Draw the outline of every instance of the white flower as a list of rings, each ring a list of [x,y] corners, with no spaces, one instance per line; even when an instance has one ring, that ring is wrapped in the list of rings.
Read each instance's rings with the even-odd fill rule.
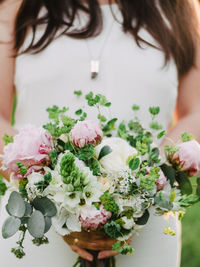
[[[135,223],[133,219],[134,218],[129,219],[125,216],[121,218],[123,220],[124,224],[122,226],[124,229],[129,230],[130,230],[134,227]]]
[[[61,208],[60,211],[57,212],[57,215],[52,218],[52,225],[57,233],[63,236],[66,235],[67,235],[71,232],[67,229],[66,225],[66,222],[69,215],[69,213],[65,210],[67,209]]]
[[[108,191],[112,194],[114,192],[115,188],[114,182],[111,178],[110,180],[110,177],[100,177],[99,176],[98,181],[102,186],[101,187],[101,191],[103,192]]]
[[[83,196],[85,200],[87,205],[91,205],[93,202],[97,202],[101,201],[99,199],[102,194],[101,188],[100,188],[97,183],[97,186],[96,187],[86,186],[83,190]]]
[[[26,186],[27,193],[29,198],[32,199],[33,199],[38,196],[43,196],[43,193],[41,192],[40,191],[35,184],[36,184],[44,180],[44,179],[43,175],[37,172],[34,172],[29,175],[28,175],[27,179],[28,177],[28,182]]]
[[[52,218],[52,224],[56,232],[63,236],[66,235],[67,235],[71,232],[80,232],[81,230],[81,223],[80,223],[77,215],[69,212],[63,207],[61,207],[56,216]]]
[[[112,138],[104,138],[100,145],[98,145],[95,149],[96,156],[98,157],[102,148],[105,146],[109,146],[111,148],[112,152],[109,154],[103,157],[100,161],[101,166],[103,167],[106,172],[117,172],[119,171],[128,169],[127,163],[127,159],[132,156],[137,155],[137,150],[129,145],[126,141],[120,138],[116,137],[112,137]]]
[[[65,195],[64,206],[67,210],[72,211],[78,208],[79,206],[79,205],[81,198],[81,192],[67,192]]]

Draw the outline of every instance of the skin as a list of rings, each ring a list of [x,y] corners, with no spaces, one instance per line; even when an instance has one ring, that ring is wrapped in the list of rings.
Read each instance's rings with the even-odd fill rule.
[[[15,135],[15,130],[10,125],[10,121],[14,92],[14,81],[15,62],[13,58],[11,57],[13,53],[13,40],[14,24],[17,12],[23,0],[5,0],[0,6],[0,40],[5,43],[0,42],[0,122],[0,155],[3,151],[3,145],[2,138],[4,134]],[[172,139],[174,142],[178,142],[180,134],[185,131],[191,133],[200,142],[200,65],[200,47],[197,43],[197,52],[195,62],[196,67],[192,67],[188,73],[184,77],[180,77],[179,81],[178,96],[176,110],[176,126],[168,132],[168,138]],[[115,240],[111,239],[106,240],[100,240],[93,242],[86,242],[82,240],[80,235],[76,244],[74,242],[75,236],[67,236],[63,239],[71,248],[75,252],[87,260],[92,261],[93,259],[92,255],[87,252],[86,249],[94,248],[101,251],[98,256],[100,259],[116,255],[118,254],[110,249]],[[109,4],[109,0],[99,0],[100,4]],[[167,143],[169,139],[165,139],[160,149]],[[8,173],[1,173],[8,179]],[[114,4],[114,0],[110,2]],[[131,238],[127,241],[130,242]]]

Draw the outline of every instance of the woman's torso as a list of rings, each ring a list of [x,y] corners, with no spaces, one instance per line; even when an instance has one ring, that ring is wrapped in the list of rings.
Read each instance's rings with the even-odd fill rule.
[[[177,71],[173,60],[164,68],[164,54],[157,49],[144,45],[142,49],[138,47],[131,36],[123,32],[120,24],[113,20],[109,6],[102,6],[104,26],[102,32],[98,37],[92,38],[87,42],[83,40],[77,40],[64,36],[60,37],[52,42],[45,50],[38,54],[34,55],[25,54],[18,57],[16,63],[15,83],[17,92],[18,101],[16,113],[16,129],[27,123],[32,123],[38,125],[42,124],[47,120],[46,108],[53,105],[64,106],[69,106],[72,113],[85,103],[83,97],[78,99],[72,92],[80,90],[85,94],[90,91],[105,95],[112,105],[108,113],[109,117],[117,117],[121,120],[129,120],[134,116],[131,110],[132,104],[138,104],[141,108],[139,115],[144,124],[148,125],[150,118],[147,110],[149,106],[161,106],[159,120],[166,129],[171,122],[177,95]],[[147,265],[151,267],[169,266],[174,267],[178,266],[180,244],[179,239],[180,235],[175,218],[171,222],[173,227],[178,229],[178,237],[166,237],[162,232],[167,223],[161,218],[151,216],[149,223],[145,229],[141,232],[139,237],[135,236],[133,240],[133,245],[136,251],[135,255],[127,257],[118,257],[118,266],[132,266],[143,267]],[[0,239],[0,245],[2,249],[3,261],[6,266],[35,266],[42,267],[47,265],[51,267],[71,267],[75,256],[61,239],[52,230],[50,234],[50,245],[39,248],[33,248],[29,239],[26,246],[27,255],[24,260],[18,262],[10,252],[10,248],[15,245],[15,237],[10,240],[4,241]],[[100,62],[100,70],[99,77],[95,80],[90,80],[90,53],[96,56],[104,45]],[[140,30],[140,36],[151,43],[156,44],[152,37],[144,30]],[[114,11],[121,20],[117,5],[111,5]],[[3,206],[1,214],[2,221],[7,215]],[[87,114],[90,118],[94,118],[96,114],[93,110]],[[27,38],[25,46],[29,44],[31,37],[31,33]],[[42,34],[43,28],[37,31],[37,38]],[[87,45],[91,49],[89,53]]]

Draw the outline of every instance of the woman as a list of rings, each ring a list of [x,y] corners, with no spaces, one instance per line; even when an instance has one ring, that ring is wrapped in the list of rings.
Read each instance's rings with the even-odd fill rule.
[[[149,118],[146,111],[149,106],[161,106],[160,121],[167,130],[172,120],[172,116],[175,106],[177,107],[178,123],[167,135],[176,142],[181,132],[188,131],[200,140],[200,59],[196,11],[198,7],[196,1],[182,0],[147,0],[121,0],[116,1],[100,0],[46,1],[6,0],[1,2],[0,11],[0,67],[0,136],[5,133],[12,134],[16,131],[10,127],[9,123],[15,84],[18,97],[18,103],[16,113],[16,130],[28,122],[38,125],[46,121],[45,108],[54,104],[61,106],[74,106],[75,111],[77,103],[82,105],[82,100],[73,95],[73,90],[92,91],[103,94],[113,102],[112,113],[122,119],[131,119],[131,107],[134,103],[141,106],[141,112],[140,117],[144,124],[148,123]],[[119,266],[135,266],[139,267],[152,266],[175,267],[179,266],[180,235],[175,218],[171,218],[171,224],[177,231],[177,237],[165,237],[162,232],[164,227],[167,223],[161,218],[152,216],[148,225],[138,236],[134,236],[132,243],[135,249],[135,255],[124,257],[119,256],[117,260]],[[1,252],[1,261],[6,266],[26,266],[71,267],[75,259],[74,255],[59,236],[52,232],[49,237],[50,245],[37,248],[31,246],[30,240],[27,241],[26,248],[27,256],[20,262],[8,253],[16,238],[7,241],[0,240]],[[101,241],[94,243],[79,241],[72,245],[66,238],[72,250],[92,262],[92,256],[85,249],[95,246],[100,248],[99,258],[105,258],[113,255],[108,243]],[[4,208],[5,198],[2,203],[1,222],[6,215]],[[11,55],[19,53],[15,60]],[[1,142],[1,150],[4,148]]]

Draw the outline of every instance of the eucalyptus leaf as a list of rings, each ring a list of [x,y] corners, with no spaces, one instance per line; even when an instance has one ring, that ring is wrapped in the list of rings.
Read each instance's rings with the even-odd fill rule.
[[[140,159],[138,158],[134,158],[130,160],[129,164],[129,168],[134,171],[134,170],[138,169],[138,168],[140,164]]]
[[[2,230],[2,235],[4,239],[6,239],[12,236],[18,231],[21,224],[21,223],[20,219],[12,217],[8,217],[10,218],[7,218],[3,225]]]
[[[190,181],[186,174],[183,172],[178,172],[176,176],[176,180],[178,183],[182,194],[188,195],[192,194],[193,191],[191,182]]]
[[[47,216],[45,216],[45,226],[44,233],[47,233],[51,227],[52,223],[51,218]]]
[[[146,209],[142,217],[138,218],[137,222],[135,223],[138,225],[144,225],[148,222],[150,215],[149,211],[147,210]]]
[[[6,208],[9,214],[15,217],[22,218],[24,216],[26,208],[25,203],[23,199],[19,193],[17,192],[12,192],[9,198],[7,207]]]
[[[175,180],[176,173],[173,167],[169,166],[165,164],[164,164],[160,166],[162,171],[163,171],[164,174],[170,182],[170,185],[173,187]]]
[[[26,208],[24,216],[27,217],[31,215],[33,210],[32,205],[31,207],[30,203],[26,202],[25,203]]]
[[[101,150],[99,154],[98,160],[100,160],[104,157],[112,152],[112,148],[111,150],[110,146],[106,146],[108,145],[104,146]]]
[[[36,210],[37,211],[34,211],[28,221],[27,227],[29,232],[33,237],[38,238],[42,238],[44,234],[45,228],[45,221],[44,216],[40,211]]]
[[[41,211],[43,215],[50,217],[52,217],[56,215],[57,211],[56,207],[52,201],[46,197],[38,198],[37,196],[33,201],[33,205],[35,209]]]

